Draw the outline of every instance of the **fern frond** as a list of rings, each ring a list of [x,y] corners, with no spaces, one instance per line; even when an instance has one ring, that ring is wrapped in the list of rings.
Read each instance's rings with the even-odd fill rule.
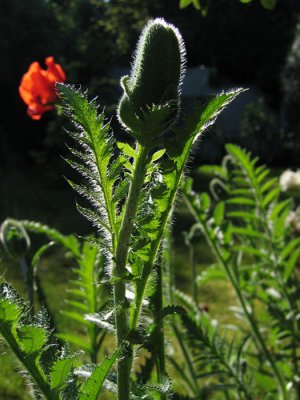
[[[80,243],[78,239],[75,235],[63,235],[58,231],[46,225],[37,222],[26,220],[20,220],[19,223],[21,223],[28,232],[45,235],[50,240],[61,245],[71,252],[75,257],[79,257],[80,253]]]
[[[296,293],[299,293],[299,282],[294,269],[300,254],[298,243],[292,236],[290,231],[286,226],[286,221],[292,205],[291,200],[281,200],[278,180],[273,177],[269,178],[270,170],[264,166],[258,166],[258,159],[251,159],[251,155],[236,145],[226,145],[228,154],[222,168],[226,170],[222,176],[223,184],[226,188],[221,197],[225,204],[223,220],[216,218],[216,205],[206,199],[207,195],[197,195],[192,191],[191,182],[186,182],[183,188],[185,198],[190,209],[218,260],[225,270],[236,292],[240,292],[247,299],[243,307],[242,318],[246,316],[245,304],[251,311],[252,324],[263,323],[268,335],[261,336],[259,340],[265,340],[268,347],[273,349],[271,357],[280,361],[283,354],[290,357],[293,371],[298,371],[297,349],[299,345],[299,328],[294,316],[299,315],[299,306]],[[290,315],[292,319],[286,320],[285,315]],[[274,374],[279,374],[275,365]],[[239,312],[236,317],[241,317]],[[256,358],[260,359],[259,353]]]
[[[242,355],[242,346],[238,349],[233,342],[228,344],[224,337],[220,337],[216,328],[211,323],[207,317],[198,313],[196,316],[193,314],[181,314],[181,319],[185,334],[190,346],[190,350],[193,355],[193,360],[197,374],[197,378],[201,380],[205,380],[205,392],[209,387],[209,390],[220,390],[221,386],[228,389],[235,389],[244,399],[253,399],[253,390],[250,385],[250,379],[246,371],[246,362]]]
[[[97,345],[98,339],[102,332],[94,322],[84,316],[97,313],[104,308],[105,308],[109,301],[110,289],[106,283],[101,283],[105,275],[104,264],[104,258],[99,249],[99,247],[91,243],[88,240],[83,243],[81,256],[78,260],[79,266],[73,269],[76,279],[73,279],[72,283],[76,288],[68,291],[69,295],[67,302],[69,310],[61,311],[65,316],[75,320],[84,326],[89,336],[89,345],[85,344],[83,348],[89,352],[92,362],[96,362],[98,349]],[[59,337],[61,337],[80,347],[81,341],[71,335],[63,334]]]

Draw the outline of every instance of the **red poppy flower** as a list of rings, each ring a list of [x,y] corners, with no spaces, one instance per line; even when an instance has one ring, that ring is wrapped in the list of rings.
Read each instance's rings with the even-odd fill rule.
[[[38,62],[34,62],[30,65],[29,69],[23,76],[19,88],[19,92],[22,99],[28,107],[27,110],[27,114],[34,120],[39,120],[45,112],[54,108],[54,105],[58,98],[55,86],[55,82],[63,82],[66,80],[66,76],[61,66],[54,61],[54,57],[46,57],[45,62],[47,69],[43,70]]]

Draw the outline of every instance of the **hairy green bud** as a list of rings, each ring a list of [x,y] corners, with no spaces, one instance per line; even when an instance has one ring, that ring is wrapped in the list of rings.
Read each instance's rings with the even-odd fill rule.
[[[28,252],[30,245],[30,240],[28,235],[26,231],[22,225],[18,222],[12,219],[8,219],[1,225],[0,236],[0,241],[2,242],[5,249],[9,255],[13,258],[18,259],[24,256]]]
[[[143,30],[136,49],[134,59],[130,76],[124,76],[121,80],[121,84],[124,90],[124,93],[120,101],[118,109],[118,117],[123,126],[142,144],[151,144],[155,138],[165,132],[176,120],[178,115],[180,104],[180,88],[185,69],[185,47],[181,36],[177,28],[172,25],[167,23],[163,19],[159,18],[149,22]]]

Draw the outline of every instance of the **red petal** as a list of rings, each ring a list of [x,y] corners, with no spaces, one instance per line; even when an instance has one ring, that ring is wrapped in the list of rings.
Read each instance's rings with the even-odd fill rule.
[[[29,105],[27,109],[27,114],[34,120],[40,120],[44,112],[51,110],[55,107],[51,106],[43,106],[37,103],[33,103]]]
[[[49,80],[55,82],[64,82],[66,79],[66,75],[61,66],[58,64],[54,62],[54,57],[48,57],[45,59],[45,63],[48,67],[47,74]]]

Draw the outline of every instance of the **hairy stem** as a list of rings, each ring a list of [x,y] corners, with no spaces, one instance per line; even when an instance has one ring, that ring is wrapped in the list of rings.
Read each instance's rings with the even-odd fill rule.
[[[166,376],[165,365],[165,340],[163,318],[158,317],[156,321],[156,325],[155,330],[153,333],[154,337],[155,348],[156,364],[158,384],[159,383],[163,384],[164,377]],[[161,261],[156,267],[156,273],[155,291],[151,299],[151,302],[153,306],[153,311],[155,316],[159,316],[163,308],[163,266]],[[160,400],[165,400],[167,397],[165,393],[160,393]]]
[[[90,354],[90,358],[92,363],[96,364],[97,362],[97,351],[98,353],[97,346],[97,328],[96,324],[89,324],[88,329],[89,336],[90,340],[90,350],[91,348]],[[97,308],[96,303],[97,305],[96,298],[96,284],[90,286],[88,290],[91,291],[91,295],[88,297],[92,300],[89,306],[91,315],[97,312]]]
[[[175,317],[172,317],[172,324],[171,322],[172,329],[180,348],[182,355],[187,366],[190,377],[189,379],[182,370],[181,373],[187,383],[188,386],[196,397],[200,397],[200,390],[197,379],[196,374],[194,370],[193,364],[189,353],[182,338],[181,332],[178,329],[175,321]],[[164,258],[166,266],[166,270],[168,290],[168,296],[169,304],[174,304],[174,298],[173,294],[175,277],[174,274],[174,269],[172,249],[172,242],[171,227],[170,225],[165,236]]]
[[[138,145],[137,150],[137,156],[134,167],[134,171],[132,180],[130,184],[129,192],[122,221],[117,244],[115,260],[115,267],[113,272],[114,278],[114,296],[117,343],[118,348],[125,344],[124,356],[118,360],[117,371],[118,393],[118,400],[130,400],[130,379],[133,357],[133,350],[130,344],[126,343],[129,331],[127,298],[125,294],[126,290],[126,286],[124,277],[126,272],[126,265],[131,236],[141,190],[144,182],[147,164],[147,155],[148,151],[145,147]]]
[[[138,287],[139,295],[136,296],[135,303],[132,316],[131,317],[131,329],[135,330],[137,326],[139,317],[141,311],[142,301],[149,276],[154,265],[161,242],[167,226],[179,185],[183,170],[184,163],[182,167],[177,174],[175,183],[173,189],[169,195],[168,206],[161,219],[161,223],[160,228],[157,234],[156,238],[152,244],[151,253],[150,258],[144,267],[140,285]]]
[[[24,256],[19,259],[19,263],[21,271],[22,272],[25,284],[29,302],[30,306],[30,312],[33,317],[34,315],[34,295],[33,280],[33,276],[32,271],[28,265],[27,261],[26,260]]]

